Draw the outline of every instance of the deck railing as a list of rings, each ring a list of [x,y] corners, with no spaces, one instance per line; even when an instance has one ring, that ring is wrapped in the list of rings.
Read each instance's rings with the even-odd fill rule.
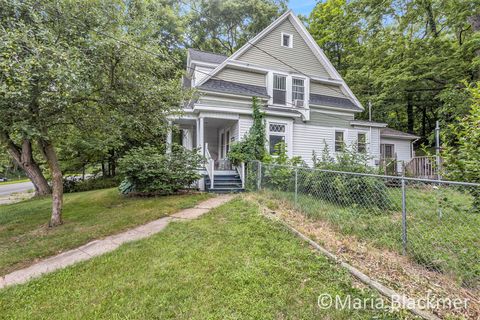
[[[406,167],[406,171],[407,175],[421,178],[425,178],[436,179],[438,176],[438,172],[436,162],[436,156],[419,156],[413,158],[407,163]]]

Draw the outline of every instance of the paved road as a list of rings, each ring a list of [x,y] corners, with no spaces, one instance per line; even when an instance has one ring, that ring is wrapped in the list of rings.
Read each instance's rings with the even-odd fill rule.
[[[7,196],[13,193],[24,192],[35,188],[31,182],[23,182],[21,183],[10,184],[4,185],[0,185],[0,196]]]

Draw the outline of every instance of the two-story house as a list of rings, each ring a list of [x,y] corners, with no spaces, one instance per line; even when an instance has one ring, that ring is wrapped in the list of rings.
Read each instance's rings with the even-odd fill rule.
[[[299,156],[310,165],[313,151],[320,155],[326,144],[332,156],[341,151],[343,145],[356,144],[359,151],[369,153],[372,167],[378,165],[381,158],[396,158],[407,161],[413,156],[412,141],[418,137],[386,128],[386,124],[355,120],[355,114],[364,111],[363,107],[301,22],[292,12],[288,11],[229,57],[222,55],[189,49],[187,64],[188,76],[184,85],[198,89],[200,97],[186,107],[182,116],[173,121],[182,129],[182,144],[188,148],[199,148],[200,152],[211,159],[211,164],[217,175],[224,173],[231,173],[227,155],[231,144],[243,138],[252,124],[252,97],[257,96],[266,115],[268,149],[272,152],[275,145],[281,141],[285,141],[289,156]]]

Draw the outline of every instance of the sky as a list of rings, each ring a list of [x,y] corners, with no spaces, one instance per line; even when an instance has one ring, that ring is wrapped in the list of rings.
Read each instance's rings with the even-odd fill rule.
[[[289,5],[288,3],[289,8],[293,10],[296,15],[301,14],[307,16],[308,16],[318,1],[319,0],[289,0]]]

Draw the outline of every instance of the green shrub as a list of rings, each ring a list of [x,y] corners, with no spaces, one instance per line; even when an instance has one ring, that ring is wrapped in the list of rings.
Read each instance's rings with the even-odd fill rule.
[[[119,182],[119,178],[113,177],[103,178],[105,177],[95,177],[84,179],[76,179],[72,177],[66,177],[63,182],[64,189],[64,193],[70,193],[87,191],[100,189],[111,188],[118,186]]]
[[[295,167],[303,163],[300,157],[296,157],[288,158],[286,145],[283,141],[274,146],[276,147],[273,155],[266,155],[264,158],[264,163],[268,165],[265,167],[265,171],[263,175],[264,182],[268,187],[279,190],[290,191],[294,191],[295,171]]]
[[[341,205],[357,205],[363,207],[377,207],[383,209],[388,209],[392,208],[392,203],[389,198],[388,193],[388,189],[384,182],[381,178],[375,177],[349,174],[346,172],[363,173],[375,173],[375,170],[368,166],[369,157],[365,154],[357,152],[355,147],[347,148],[342,152],[337,154],[336,160],[330,156],[326,143],[320,160],[314,153],[313,158],[314,168],[319,170],[301,170],[298,188],[300,193],[310,194],[333,203]],[[347,173],[328,172],[323,170],[340,171]]]
[[[230,147],[228,157],[233,165],[238,165],[243,162],[246,163],[250,161],[257,160],[262,161],[267,153],[266,150],[266,141],[265,115],[260,109],[257,98],[253,96],[252,101],[252,111],[253,123],[249,131],[241,141],[233,143]]]
[[[190,186],[201,177],[197,170],[203,163],[204,159],[200,156],[196,150],[190,151],[181,146],[173,144],[171,153],[167,154],[159,148],[151,146],[142,147],[131,150],[119,161],[119,170],[125,177],[126,182],[122,182],[120,190],[125,193],[133,192],[159,194],[171,194]]]

